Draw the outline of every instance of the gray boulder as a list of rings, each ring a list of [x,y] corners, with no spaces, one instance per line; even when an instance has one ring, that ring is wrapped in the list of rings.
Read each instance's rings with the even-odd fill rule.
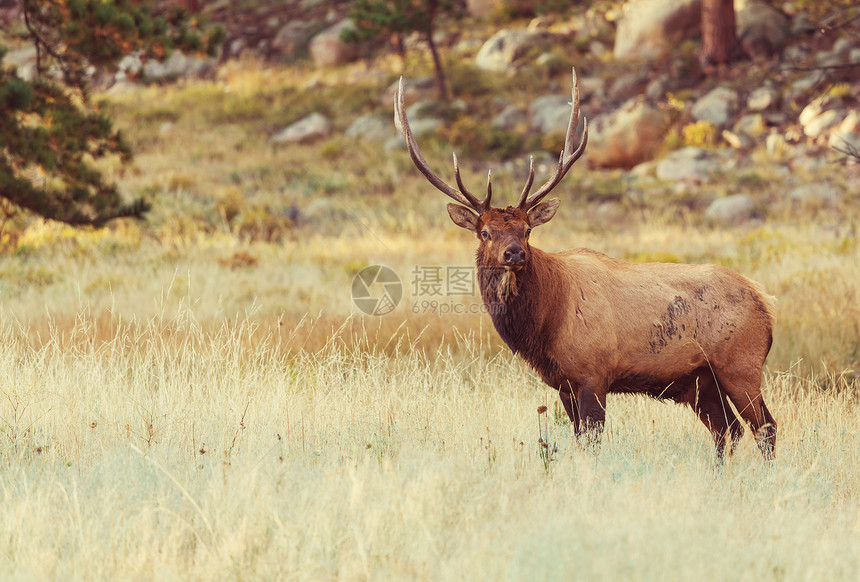
[[[9,51],[4,54],[2,60],[2,65],[16,69],[18,75],[23,79],[27,81],[32,81],[35,76],[35,72],[37,57],[36,47],[30,47]]]
[[[733,126],[732,131],[737,134],[745,135],[751,137],[757,137],[764,134],[766,130],[766,128],[763,116],[759,112],[742,116]]]
[[[701,0],[631,0],[625,5],[622,17],[618,24],[613,53],[616,59],[625,61],[630,60],[653,59],[672,52],[677,46],[679,40],[697,36],[701,29]]]
[[[754,218],[758,215],[758,211],[756,203],[750,196],[743,194],[736,194],[714,200],[707,208],[705,212],[705,218],[713,222],[724,225],[730,225],[742,223]]]
[[[508,105],[491,120],[491,125],[496,128],[508,131],[512,131],[519,126],[527,124],[529,121],[528,113],[521,107],[514,105]]]
[[[217,61],[215,58],[207,57],[188,56],[180,51],[173,51],[165,61],[161,62],[151,59],[143,63],[142,71],[145,78],[151,80],[171,80],[189,76],[199,75],[214,67]]]
[[[275,35],[271,43],[271,48],[282,56],[291,57],[308,48],[309,41],[314,31],[314,25],[309,22],[301,20],[292,20],[279,29]]]
[[[638,71],[618,76],[612,84],[609,90],[609,94],[612,99],[619,100],[625,100],[639,94],[648,83],[651,76],[648,72]]]
[[[788,18],[781,12],[760,0],[736,0],[737,33],[739,41],[747,54],[754,58],[767,58],[781,53],[790,38],[790,24]]]
[[[844,151],[860,153],[860,111],[854,109],[843,119],[839,126],[830,136],[828,143],[830,147]]]
[[[801,112],[798,119],[803,129],[805,135],[814,139],[822,135],[825,131],[838,124],[844,119],[844,113],[841,109],[841,103],[828,96],[823,96],[815,99],[806,106]]]
[[[422,77],[418,78],[403,78],[404,90],[404,103],[407,105],[420,101],[434,98],[438,95],[438,91],[434,77]],[[392,107],[395,94],[399,85],[399,81],[396,81],[387,87],[380,101],[381,104],[387,107]]]
[[[698,121],[704,120],[710,122],[716,126],[721,126],[725,125],[736,111],[738,107],[738,94],[733,90],[726,87],[717,87],[699,99],[693,106],[691,110],[692,117]]]
[[[670,181],[678,181],[699,183],[708,182],[721,168],[722,164],[719,158],[707,150],[695,147],[686,147],[672,152],[662,160],[657,163],[656,170],[656,175],[658,179]]]
[[[395,136],[396,134],[393,121],[389,115],[367,114],[356,118],[346,131],[345,136],[351,138],[374,141],[385,141]]]
[[[345,19],[322,31],[312,38],[309,45],[310,53],[314,64],[318,66],[332,66],[344,64],[356,59],[358,55],[358,46],[353,43],[346,43],[341,38],[342,33],[348,29],[354,29],[354,23],[349,19]]]
[[[523,56],[532,48],[547,45],[552,36],[546,32],[534,30],[500,30],[484,43],[475,57],[474,65],[483,70],[498,72],[508,72],[515,61]]]
[[[556,95],[540,96],[533,100],[530,105],[531,119],[531,127],[536,131],[543,133],[548,133],[554,131],[565,131],[569,122],[571,111],[571,106],[568,98]]]
[[[465,0],[466,8],[469,14],[478,18],[488,18],[497,15],[503,14],[511,0]]]
[[[776,90],[771,87],[760,87],[751,92],[747,100],[747,108],[753,111],[764,111],[770,108],[778,102],[778,95]]]
[[[831,184],[825,183],[807,184],[795,187],[789,193],[789,199],[796,204],[807,206],[836,206],[841,198],[841,192]]]
[[[273,144],[300,143],[308,143],[329,136],[332,131],[332,124],[325,116],[316,112],[302,118],[271,137],[269,141]]]
[[[627,102],[611,113],[599,116],[589,121],[589,141],[585,156],[591,165],[602,167],[611,167],[630,168],[651,158],[662,143],[670,122],[668,113],[648,104],[634,99]]]

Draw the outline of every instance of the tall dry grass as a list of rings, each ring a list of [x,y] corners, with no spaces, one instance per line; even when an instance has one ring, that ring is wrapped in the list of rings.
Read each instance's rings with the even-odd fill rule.
[[[767,374],[765,395],[780,426],[777,461],[765,464],[748,435],[725,467],[714,466],[711,438],[690,410],[644,398],[611,397],[604,441],[598,453],[581,448],[554,403],[556,399],[519,360],[503,352],[488,352],[476,336],[461,336],[439,350],[425,350],[404,338],[387,354],[373,341],[345,346],[336,335],[321,349],[288,354],[279,348],[279,329],[245,319],[206,330],[188,309],[169,318],[117,324],[105,335],[86,312],[65,332],[54,328],[40,340],[8,315],[2,316],[0,494],[0,576],[4,579],[540,579],[582,577],[601,579],[852,579],[860,565],[860,423],[856,385],[843,378],[797,377],[792,371]],[[548,404],[548,429],[539,432],[537,406]],[[537,442],[542,435],[550,444],[548,459]]]

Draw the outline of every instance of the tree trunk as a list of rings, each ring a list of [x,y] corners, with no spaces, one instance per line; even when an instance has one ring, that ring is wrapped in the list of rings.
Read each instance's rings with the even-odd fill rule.
[[[437,87],[439,92],[440,99],[446,103],[449,101],[448,93],[446,83],[446,79],[443,71],[442,64],[437,48],[433,39],[433,31],[431,26],[426,34],[434,65],[435,74]]]
[[[741,54],[736,32],[736,20],[733,0],[702,0],[702,36],[703,42],[700,60],[704,67],[728,63],[738,58]]]

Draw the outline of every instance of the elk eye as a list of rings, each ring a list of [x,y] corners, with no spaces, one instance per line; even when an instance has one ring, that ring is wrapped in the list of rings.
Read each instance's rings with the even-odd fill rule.
[[[487,240],[491,239],[490,238],[490,235],[488,231],[482,229],[481,234],[482,239]]]
[[[532,230],[531,228],[528,228],[525,233],[525,235],[527,238],[530,234]]]

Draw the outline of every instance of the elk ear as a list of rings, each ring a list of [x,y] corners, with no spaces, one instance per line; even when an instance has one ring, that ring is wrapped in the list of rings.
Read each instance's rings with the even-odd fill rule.
[[[479,217],[470,210],[457,204],[447,204],[447,210],[453,222],[457,225],[473,232],[478,232],[478,223]]]
[[[540,203],[528,211],[529,225],[533,228],[543,224],[547,222],[553,218],[561,202],[557,197]]]

